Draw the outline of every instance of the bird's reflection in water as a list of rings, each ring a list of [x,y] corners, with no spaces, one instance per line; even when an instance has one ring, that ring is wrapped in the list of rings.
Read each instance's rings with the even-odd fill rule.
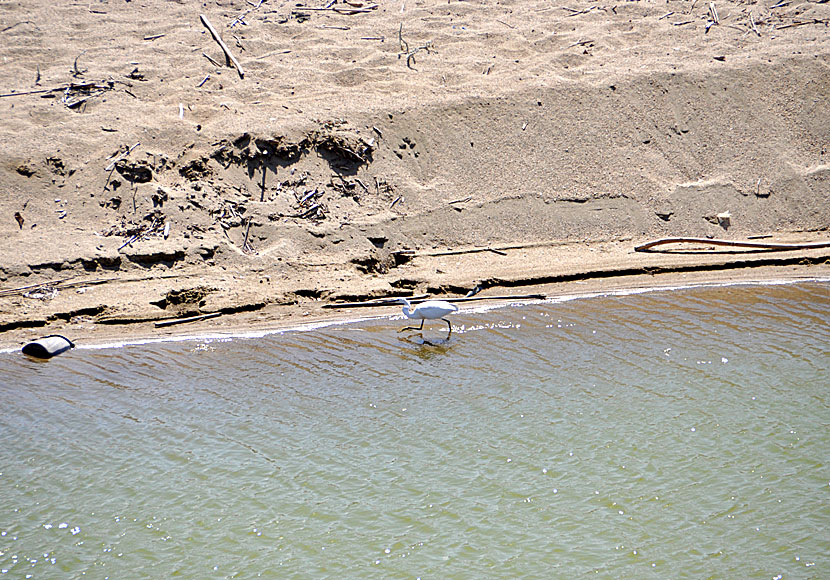
[[[443,355],[449,352],[452,342],[450,338],[424,338],[422,334],[419,334],[410,336],[398,338],[403,342],[419,347],[413,351],[416,356],[425,360],[437,356]]]

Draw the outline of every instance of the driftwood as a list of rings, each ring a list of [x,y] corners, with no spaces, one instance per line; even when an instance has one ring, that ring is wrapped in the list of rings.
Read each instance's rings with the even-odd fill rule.
[[[337,7],[333,6],[319,7],[297,6],[297,10],[320,11],[329,11],[339,13],[339,14],[350,15],[362,13],[367,13],[377,9],[380,6],[377,4],[373,4],[365,7]]]
[[[504,256],[508,254],[501,249],[489,247],[482,248],[473,248],[461,250],[452,250],[432,252],[419,253],[409,250],[404,250],[394,253],[405,256],[418,257],[434,257],[460,255],[485,252],[489,252]],[[513,247],[505,248],[506,249],[514,249]]]
[[[799,21],[793,20],[791,23],[778,26],[777,24],[775,27],[776,30],[780,30],[795,27],[814,24],[824,24],[826,27],[830,21],[826,20],[813,18],[809,20]]]
[[[202,14],[200,18],[205,27],[206,27],[225,54],[229,62],[232,62],[238,73],[240,78],[244,78],[244,71],[237,59],[232,54],[217,32],[208,20],[206,16]]]
[[[70,282],[76,277],[71,277],[63,279],[35,284],[9,289],[0,290],[0,297],[11,296],[21,294],[27,291],[48,287],[53,287],[56,289],[66,289],[81,286],[89,286],[101,284],[116,280],[115,278],[90,280],[85,280]]]
[[[464,302],[488,300],[542,300],[548,297],[544,294],[527,294],[525,295],[476,296],[453,298],[444,298],[443,300],[449,302]],[[324,304],[321,308],[352,308],[365,307],[394,306],[398,305],[394,297],[361,302],[354,302],[332,303]],[[421,295],[416,297],[406,297],[411,304],[416,304],[435,299],[431,298],[426,295]]]
[[[158,328],[176,325],[186,323],[204,320],[217,317],[222,315],[222,312],[215,312],[206,314],[188,317],[165,320],[155,322],[154,326]]]
[[[633,249],[640,252],[651,251],[654,247],[665,244],[686,243],[759,249],[770,251],[787,251],[826,248],[830,247],[830,242],[804,243],[770,243],[716,239],[688,237],[674,237],[660,239],[637,246]]]
[[[377,300],[354,302],[328,303],[322,305],[322,308],[349,308],[370,307],[394,305],[391,298],[383,298]],[[406,298],[412,303],[423,301],[427,298],[428,295],[424,294]]]
[[[63,92],[89,90],[95,89],[102,90],[109,90],[113,88],[114,82],[103,80],[101,81],[92,81],[80,83],[71,83],[65,84],[52,88],[15,92],[0,94],[0,98],[12,97],[37,94],[43,94],[57,92]]]

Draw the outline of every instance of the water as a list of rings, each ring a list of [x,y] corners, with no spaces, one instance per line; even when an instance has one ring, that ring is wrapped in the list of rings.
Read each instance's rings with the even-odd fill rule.
[[[43,364],[14,353],[0,356],[0,578],[375,578],[379,579],[554,578],[830,578],[830,283],[708,288],[537,304],[455,315],[453,339],[444,343],[443,323],[428,325],[423,335],[396,333],[403,321],[377,320],[253,339],[209,340],[73,351]]]

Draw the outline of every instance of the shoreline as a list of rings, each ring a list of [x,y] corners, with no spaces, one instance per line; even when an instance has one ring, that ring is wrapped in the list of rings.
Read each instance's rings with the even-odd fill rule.
[[[130,338],[123,339],[124,332],[109,332],[99,328],[89,332],[81,332],[69,338],[75,342],[77,350],[103,350],[175,342],[205,342],[254,339],[291,332],[308,332],[333,326],[341,326],[375,320],[395,320],[401,317],[398,306],[379,306],[374,308],[386,310],[383,314],[342,316],[343,309],[331,308],[335,313],[328,313],[320,307],[315,316],[290,316],[281,323],[256,321],[239,315],[229,315],[207,321],[186,324],[178,330],[164,330],[164,336],[152,336],[147,333],[153,329],[142,323],[126,325],[118,330],[129,330]],[[672,292],[705,288],[722,288],[740,286],[784,286],[808,283],[830,283],[830,268],[823,268],[817,273],[815,267],[806,267],[785,275],[774,267],[769,271],[744,276],[722,277],[695,273],[690,280],[685,274],[661,274],[649,276],[657,283],[646,284],[642,281],[623,276],[587,284],[588,288],[574,289],[575,283],[566,288],[561,284],[546,284],[530,287],[531,291],[545,294],[545,298],[489,301],[484,296],[482,301],[459,307],[459,316],[466,312],[486,312],[530,304],[559,303],[610,296],[627,296],[659,292]],[[0,336],[0,356],[19,352],[22,344],[13,346]],[[41,336],[60,333],[44,332]],[[451,302],[453,297],[443,297]],[[742,271],[746,275],[752,272]],[[665,278],[658,281],[654,278]]]
[[[460,2],[378,6],[351,14],[320,10],[307,14],[286,3],[253,10],[242,0],[193,5],[162,0],[107,4],[100,12],[69,4],[33,0],[10,5],[0,18],[3,55],[0,142],[0,349],[56,332],[84,342],[285,327],[348,317],[328,305],[417,294],[451,299],[481,287],[479,296],[538,288],[551,295],[706,280],[745,280],[827,275],[830,268],[830,35],[820,34],[830,15],[828,3],[747,7],[736,0],[718,1],[719,22],[713,27],[709,5],[670,0],[664,5],[579,0],[569,9],[531,0],[498,4]],[[829,248],[778,252],[688,246],[669,252],[635,253],[636,245],[666,238],[789,243],[825,242]],[[222,64],[224,54],[199,17],[205,15],[239,60],[239,70]],[[161,329],[155,323],[197,316],[211,318]]]

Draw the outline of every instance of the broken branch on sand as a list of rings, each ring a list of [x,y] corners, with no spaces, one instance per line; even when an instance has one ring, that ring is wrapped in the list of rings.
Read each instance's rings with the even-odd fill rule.
[[[154,324],[156,328],[169,326],[192,322],[204,320],[217,317],[223,315],[221,311],[212,313],[188,317],[165,320],[155,322]]]
[[[761,34],[757,28],[753,13],[750,10],[748,17],[750,23],[750,27],[753,32],[759,37],[761,37]]]
[[[596,6],[591,7],[583,10],[578,10],[566,7],[561,8],[571,13],[567,17],[569,17],[586,14],[596,9],[601,9]]]
[[[71,83],[52,88],[0,94],[0,98],[57,92],[77,91],[101,90],[109,90],[113,88],[114,81],[91,81],[82,83]]]
[[[689,237],[670,237],[656,240],[648,243],[635,246],[634,250],[639,252],[652,251],[651,249],[659,245],[682,243],[690,243],[697,244],[760,249],[771,251],[785,251],[815,249],[826,248],[830,247],[830,242],[804,243],[770,243],[739,241]]]
[[[460,250],[453,250],[430,252],[420,253],[416,254],[413,250],[405,250],[394,252],[396,254],[415,257],[415,256],[430,257],[450,256],[486,252],[490,252],[499,255],[506,256],[507,254],[504,249],[515,249],[515,247],[508,247],[501,249],[489,247],[481,247],[477,248],[471,248]]]
[[[26,20],[24,21],[18,22],[14,24],[0,30],[0,34],[8,31],[18,26],[25,24],[31,24],[37,28],[39,29],[35,24],[33,21]]]
[[[422,50],[426,51],[428,53],[433,52],[431,40],[425,44],[410,50],[408,42],[402,38],[402,22],[399,28],[399,37],[400,53],[398,56],[399,59],[402,55],[406,54],[406,63],[408,68],[415,70],[413,66],[415,63],[415,54]]]
[[[548,297],[544,294],[526,294],[524,295],[475,296],[455,298],[443,298],[449,302],[465,302],[489,300],[506,300],[510,301],[521,300],[543,300]],[[322,308],[330,309],[335,308],[356,308],[365,307],[394,306],[398,305],[396,296],[369,301],[361,302],[347,302],[323,304]],[[422,295],[417,297],[406,297],[411,304],[418,304],[433,299],[426,295]]]
[[[380,5],[375,4],[364,7],[348,7],[350,8],[332,6],[320,7],[310,7],[298,5],[296,9],[314,11],[329,11],[347,15],[370,12],[377,9]]]
[[[786,29],[787,28],[796,27],[814,24],[824,24],[826,27],[830,21],[826,20],[818,19],[814,18],[809,20],[803,21],[794,21],[791,23],[775,27],[776,30]]]
[[[323,304],[321,308],[352,308],[365,307],[380,306],[393,305],[396,303],[390,302],[395,298],[380,298],[382,299],[358,302],[351,302],[329,303]],[[428,294],[422,294],[409,297],[406,298],[412,303],[420,302],[428,298]]]
[[[714,2],[710,2],[709,5],[708,10],[710,18],[709,23],[708,21],[705,28],[705,32],[709,33],[708,32],[711,27],[715,25],[720,25],[719,17],[715,6]]]
[[[593,40],[580,40],[568,46],[567,48],[569,48],[577,46],[584,46],[590,44],[594,42]]]
[[[67,278],[24,286],[16,288],[0,290],[0,296],[10,296],[20,294],[26,291],[41,288],[53,288],[57,290],[61,290],[80,286],[82,287],[102,284],[113,281],[117,281],[116,278],[86,280],[76,280],[74,276]]]
[[[201,14],[200,18],[205,27],[208,29],[214,39],[219,45],[225,54],[229,62],[233,63],[241,79],[244,78],[244,71],[237,59],[232,54],[226,45],[205,15]]]
[[[207,59],[215,66],[219,68],[221,68],[222,65],[214,59],[205,53],[201,54]]]
[[[0,296],[9,296],[22,293],[22,292],[39,288],[53,286],[57,286],[73,278],[65,278],[65,279],[24,286],[16,288],[0,290]]]
[[[242,246],[242,251],[247,254],[255,253],[255,251],[248,241],[251,224],[251,217],[249,216],[247,221],[247,225]]]
[[[129,147],[125,152],[120,155],[105,168],[105,171],[111,171],[115,167],[117,163],[125,158],[130,155],[132,151],[140,145],[140,142],[136,142],[133,146]]]
[[[245,11],[237,17],[229,26],[231,28],[238,24],[248,25],[244,20],[245,16],[246,17],[252,12],[257,9],[262,5],[265,0],[259,0],[258,3],[251,8]]]

